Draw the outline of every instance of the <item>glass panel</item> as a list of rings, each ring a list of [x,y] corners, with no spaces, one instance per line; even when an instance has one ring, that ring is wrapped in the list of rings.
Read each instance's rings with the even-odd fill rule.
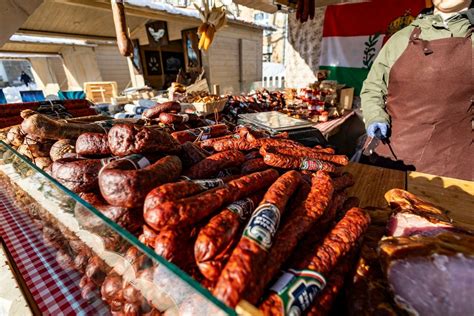
[[[147,313],[154,315],[163,312],[167,315],[189,314],[200,315],[235,315],[234,311],[217,300],[195,280],[139,242],[136,237],[107,218],[100,212],[71,192],[0,140],[0,231],[37,306],[42,313],[83,313],[104,315],[112,312]]]

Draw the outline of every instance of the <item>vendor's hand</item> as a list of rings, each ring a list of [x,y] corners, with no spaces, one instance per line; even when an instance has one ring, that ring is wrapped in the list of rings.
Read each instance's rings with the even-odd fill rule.
[[[389,126],[387,123],[378,122],[374,122],[368,126],[367,131],[368,136],[374,138],[374,137],[381,138],[387,138],[388,134]]]

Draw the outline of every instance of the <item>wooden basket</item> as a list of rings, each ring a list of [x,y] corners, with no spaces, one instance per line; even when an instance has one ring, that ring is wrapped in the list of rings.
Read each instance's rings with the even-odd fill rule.
[[[216,112],[222,112],[227,102],[227,99],[221,99],[221,100],[210,102],[198,102],[192,103],[196,110],[197,113],[201,115],[207,115],[212,114]]]

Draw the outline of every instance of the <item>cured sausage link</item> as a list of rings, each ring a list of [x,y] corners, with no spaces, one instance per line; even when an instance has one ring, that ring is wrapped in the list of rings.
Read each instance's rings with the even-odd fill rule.
[[[359,208],[352,208],[346,214],[336,225],[316,248],[313,252],[308,254],[305,258],[289,271],[292,277],[287,274],[283,277],[289,282],[276,282],[272,288],[272,292],[262,303],[260,308],[265,315],[285,315],[293,307],[291,303],[302,302],[302,296],[309,297],[301,307],[303,313],[310,307],[314,298],[324,287],[326,283],[325,279],[347,253],[356,247],[357,242],[362,236],[367,229],[370,223],[370,216],[363,210]],[[307,287],[306,290],[294,297],[294,293],[290,293],[290,289],[302,281],[307,282],[311,282],[312,287]]]
[[[252,304],[256,304],[264,292],[264,290],[268,284],[275,276],[279,272],[281,267],[291,254],[305,234],[313,227],[315,222],[322,216],[329,206],[334,191],[332,181],[328,174],[319,170],[316,175],[312,179],[312,183],[310,192],[306,198],[292,214],[278,232],[273,246],[270,251],[265,271],[259,277],[255,279],[251,287],[247,289],[246,299]]]
[[[329,172],[336,172],[336,166],[331,163],[317,159],[313,159],[300,157],[290,156],[291,155],[278,154],[277,147],[269,146],[264,146],[260,148],[260,152],[264,158],[265,163],[271,166],[279,168],[287,169],[316,170],[321,170]]]
[[[270,169],[265,171],[251,174],[231,181],[225,186],[220,188],[216,188],[190,197],[184,198],[174,201],[168,201],[154,205],[145,204],[144,211],[144,216],[145,220],[149,226],[157,230],[165,226],[172,227],[186,227],[194,224],[205,218],[225,205],[246,197],[252,194],[268,187],[278,178],[278,173],[275,169]]]
[[[315,149],[308,148],[304,147],[299,148],[291,148],[281,146],[283,147],[274,147],[273,150],[277,153],[283,155],[289,155],[289,156],[321,160],[331,162],[340,165],[344,166],[348,164],[349,160],[347,156],[343,155],[336,155],[319,152]]]
[[[240,240],[219,278],[214,291],[215,296],[229,306],[235,307],[242,298],[246,289],[252,281],[260,277],[262,272],[266,266],[266,261],[276,233],[278,229],[281,216],[284,214],[288,200],[298,187],[302,179],[301,175],[295,171],[289,171],[280,177],[268,190],[259,206],[254,212]]]
[[[228,168],[240,166],[245,160],[245,156],[240,152],[236,150],[228,150],[230,151],[221,152],[207,157],[196,164],[189,168],[185,175],[186,176],[192,179],[200,179],[209,178],[215,175],[220,171]]]
[[[240,236],[242,227],[247,221],[257,205],[261,201],[263,194],[255,194],[248,198],[234,202],[212,218],[207,225],[200,230],[194,248],[195,259],[202,274],[209,280],[216,281],[219,276],[233,249]]]

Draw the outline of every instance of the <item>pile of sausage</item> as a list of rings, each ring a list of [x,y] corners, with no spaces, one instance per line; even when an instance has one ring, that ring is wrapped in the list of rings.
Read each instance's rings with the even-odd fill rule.
[[[219,299],[232,308],[244,299],[257,306],[267,315],[283,315],[291,313],[327,314],[340,288],[345,275],[370,220],[365,211],[359,208],[357,199],[348,197],[345,189],[354,184],[352,176],[340,169],[349,162],[347,157],[335,154],[333,148],[309,148],[287,138],[287,133],[273,136],[245,127],[238,127],[231,135],[226,125],[213,125],[205,129],[169,133],[156,126],[141,126],[129,124],[114,124],[110,129],[83,133],[68,141],[72,153],[61,155],[51,165],[50,173],[67,188],[78,194],[106,216],[131,232],[163,258],[175,264],[207,288]],[[156,277],[163,270],[134,248],[123,251],[136,279],[124,278],[124,268],[120,266],[108,267],[92,254],[77,259],[82,270],[91,270],[83,285],[87,293],[100,291],[103,300],[108,303],[114,313],[158,314],[167,308],[155,304],[155,300],[142,293],[136,284],[157,283],[180,308],[200,308],[202,301],[185,299],[173,286],[172,277]],[[79,208],[75,215],[83,228],[101,234],[97,219]],[[291,291],[297,285],[299,292]],[[92,278],[97,273],[101,278]]]

